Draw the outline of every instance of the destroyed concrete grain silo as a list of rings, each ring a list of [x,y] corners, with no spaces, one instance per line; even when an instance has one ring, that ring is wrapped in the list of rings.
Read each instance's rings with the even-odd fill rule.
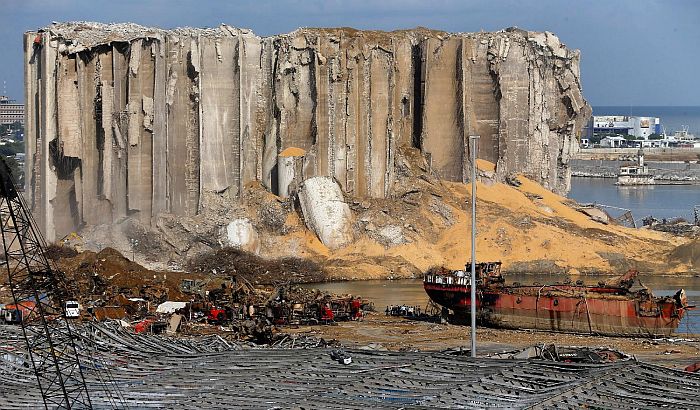
[[[421,29],[386,32],[339,29],[300,29],[291,33],[266,37],[225,25],[216,28],[163,30],[130,24],[78,23],[57,23],[25,35],[27,176],[27,199],[49,241],[85,225],[109,224],[132,217],[148,227],[158,215],[188,216],[208,212],[204,197],[211,194],[237,198],[246,183],[258,181],[272,193],[285,195],[292,178],[298,183],[315,176],[333,177],[344,196],[360,198],[390,197],[399,147],[415,147],[426,158],[434,174],[448,181],[467,181],[469,134],[480,134],[480,157],[495,163],[498,177],[521,171],[554,191],[567,191],[569,182],[568,159],[576,146],[576,136],[591,110],[582,97],[579,79],[579,53],[564,46],[553,34],[511,29],[489,33],[450,33]],[[280,161],[280,153],[291,147],[304,151],[296,166]]]

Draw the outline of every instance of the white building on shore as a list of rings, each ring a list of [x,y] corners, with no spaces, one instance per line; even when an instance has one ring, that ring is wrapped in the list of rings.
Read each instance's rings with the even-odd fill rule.
[[[661,125],[660,118],[656,117],[626,116],[608,116],[593,116],[589,124],[594,134],[609,134],[628,135],[633,136],[637,139],[648,139],[653,134],[661,135],[663,132]]]
[[[627,140],[623,137],[619,136],[606,136],[600,140],[600,147],[607,148],[619,148],[626,147]]]

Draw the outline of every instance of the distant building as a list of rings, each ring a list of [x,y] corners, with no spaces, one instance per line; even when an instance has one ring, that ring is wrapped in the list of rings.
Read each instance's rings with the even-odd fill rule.
[[[0,96],[0,124],[11,124],[17,122],[24,124],[24,104],[18,103],[14,100],[12,100],[5,96]]]
[[[667,139],[651,140],[647,140],[640,139],[628,141],[627,147],[632,148],[667,148],[672,146],[671,141]]]
[[[628,135],[633,136],[637,139],[648,139],[653,134],[663,135],[663,131],[659,117],[624,116],[615,116],[607,115],[605,116],[592,116],[585,128],[583,133],[585,137],[590,139],[595,135],[608,135],[612,134],[619,135]]]
[[[627,141],[624,137],[618,136],[609,136],[601,139],[600,144],[601,147],[610,148],[621,148],[627,146]]]

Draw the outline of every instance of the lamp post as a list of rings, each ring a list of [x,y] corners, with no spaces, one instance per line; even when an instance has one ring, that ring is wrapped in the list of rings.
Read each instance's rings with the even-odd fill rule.
[[[471,312],[471,357],[476,357],[476,269],[476,237],[477,233],[476,228],[476,165],[477,151],[479,136],[469,136],[471,159],[471,198],[472,212],[471,219],[472,223],[471,254],[470,302]]]

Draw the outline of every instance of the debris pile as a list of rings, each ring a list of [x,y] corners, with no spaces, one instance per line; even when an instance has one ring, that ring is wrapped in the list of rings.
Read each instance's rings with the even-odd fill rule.
[[[178,286],[181,279],[190,275],[183,272],[160,272],[150,270],[128,259],[114,249],[106,248],[99,252],[85,251],[71,258],[60,258],[56,263],[59,271],[65,275],[67,283],[74,294],[91,301],[98,305],[110,305],[118,295],[124,295],[130,298],[144,298],[154,305],[168,300],[187,300],[187,296],[178,290]]]
[[[633,360],[633,357],[620,351],[606,347],[592,348],[588,347],[566,346],[559,346],[552,344],[540,344],[520,350],[487,355],[490,357],[504,359],[538,359],[547,361],[569,363],[588,363],[593,364],[610,363]]]
[[[64,300],[79,301],[83,321],[96,321],[117,320],[136,333],[159,333],[199,335],[213,333],[227,334],[236,339],[267,345],[279,343],[280,337],[279,326],[329,324],[339,321],[362,319],[364,311],[373,308],[368,302],[350,295],[335,295],[297,286],[290,283],[323,278],[322,270],[316,263],[296,258],[269,261],[235,248],[226,248],[210,254],[204,254],[191,262],[192,272],[164,272],[150,270],[126,258],[114,249],[108,248],[97,253],[89,251],[78,253],[66,246],[54,245],[49,248],[52,259],[64,254],[56,260],[57,266],[68,287]],[[10,294],[3,294],[3,300],[11,300]]]
[[[288,257],[270,260],[233,247],[225,247],[201,254],[189,260],[188,269],[194,273],[209,273],[242,277],[254,284],[296,283],[307,282],[322,282],[327,278],[321,265],[311,260],[294,257]]]
[[[660,220],[651,216],[643,218],[642,223],[645,228],[662,232],[670,233],[676,236],[700,237],[700,225],[697,223],[690,223],[683,218],[678,218],[668,219],[664,218]]]

